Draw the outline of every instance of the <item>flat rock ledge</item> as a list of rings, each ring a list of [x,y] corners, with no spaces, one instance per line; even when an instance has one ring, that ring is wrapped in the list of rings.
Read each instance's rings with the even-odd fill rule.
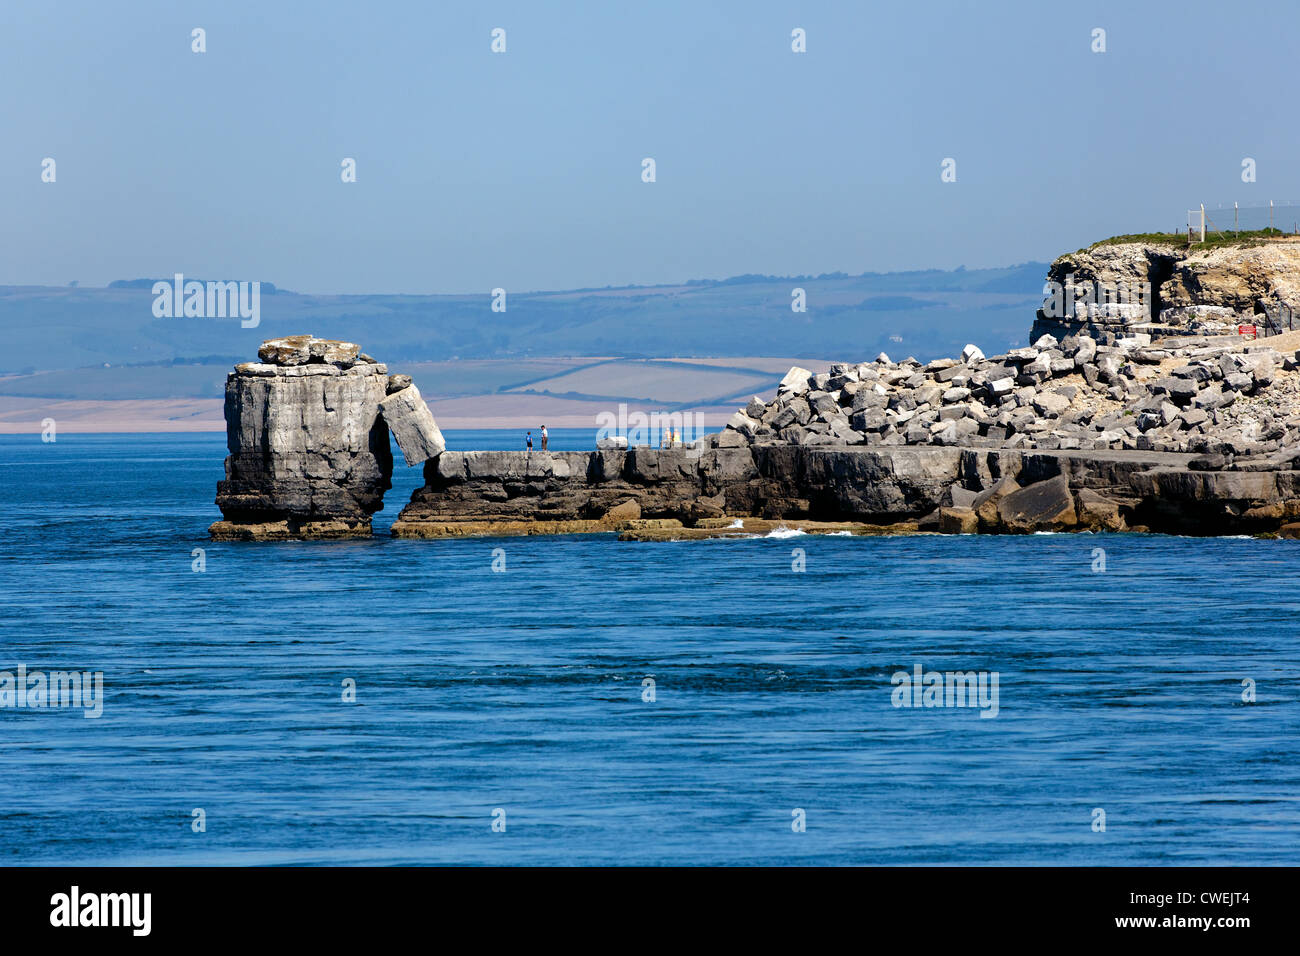
[[[765,534],[784,528],[813,534],[982,533],[1024,534],[1042,531],[1144,531],[1194,535],[1300,536],[1300,451],[1258,459],[1240,459],[1221,468],[1190,454],[1125,450],[1037,450],[931,447],[871,448],[757,444],[733,448],[601,449],[589,452],[445,452],[425,464],[425,486],[416,490],[392,527],[393,536],[411,538],[616,532],[625,540],[644,541]]]
[[[351,538],[370,535],[371,531],[369,518],[363,521],[350,521],[342,519],[313,521],[296,521],[286,520],[256,523],[242,523],[224,520],[216,522],[208,529],[212,540],[235,541],[320,540]]]
[[[258,362],[239,363],[227,377],[225,394],[228,452],[224,480],[218,482],[216,502],[224,517],[209,528],[211,539],[231,541],[346,538],[371,535],[371,516],[382,507],[384,493],[390,488],[393,462],[389,441],[390,428],[409,464],[421,463],[445,448],[439,428],[408,376],[389,376],[387,367],[361,352],[357,344],[302,335],[266,340],[258,350]]]

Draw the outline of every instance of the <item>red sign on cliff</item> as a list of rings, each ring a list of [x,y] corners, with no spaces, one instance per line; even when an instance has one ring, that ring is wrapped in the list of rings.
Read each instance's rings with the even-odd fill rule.
[[[1257,338],[1257,326],[1252,324],[1240,324],[1237,329],[1239,335],[1246,336],[1248,335],[1253,338]]]

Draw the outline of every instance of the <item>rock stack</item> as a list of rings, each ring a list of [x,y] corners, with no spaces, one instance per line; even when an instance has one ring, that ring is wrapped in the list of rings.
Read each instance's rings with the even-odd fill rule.
[[[225,396],[228,448],[225,480],[219,482],[216,501],[225,519],[212,524],[209,534],[218,540],[351,537],[371,534],[371,515],[382,508],[383,493],[391,487],[392,459],[389,442],[390,427],[409,465],[417,464],[443,451],[442,435],[409,376],[394,375],[352,343],[297,335],[265,341],[257,353],[260,361],[240,364],[228,375]]]
[[[833,365],[818,375],[796,366],[782,379],[773,402],[753,398],[710,443],[716,448],[760,444],[903,446],[914,445],[1073,450],[1107,449],[1240,456],[1265,454],[1300,444],[1300,376],[1294,344],[1284,354],[1263,341],[1243,342],[1238,336],[1171,339],[1152,345],[1150,335],[1136,334],[1122,338],[1043,335],[1031,345],[987,358],[975,345],[967,345],[959,358],[894,362],[883,353],[870,363]]]

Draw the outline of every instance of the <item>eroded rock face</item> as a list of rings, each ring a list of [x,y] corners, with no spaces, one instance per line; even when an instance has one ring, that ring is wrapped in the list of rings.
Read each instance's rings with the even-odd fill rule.
[[[1192,456],[1158,452],[919,448],[833,448],[759,445],[705,450],[644,448],[546,454],[519,452],[446,452],[425,464],[426,481],[400,515],[391,533],[402,538],[618,531],[635,541],[697,536],[728,529],[736,518],[822,522],[825,530],[884,528],[915,531],[1009,533],[1080,530],[1103,531],[1147,530],[1187,534],[1280,534],[1300,517],[1300,477],[1295,456],[1238,462],[1226,470],[1208,471]]]
[[[727,515],[844,519],[882,523],[918,519],[951,501],[951,487],[960,475],[961,453],[958,449],[844,450],[770,446],[708,449],[636,447],[630,450],[603,449],[592,452],[445,452],[425,465],[425,485],[416,492],[393,526],[394,536],[439,537],[451,534],[483,534],[606,531],[630,521],[673,521],[692,526]]]
[[[998,503],[998,521],[1008,530],[1014,533],[1031,533],[1037,531],[1059,531],[1072,529],[1077,523],[1076,508],[1066,475],[1058,475],[1052,478],[1037,482],[1006,495]]]
[[[1105,243],[1060,257],[1051,264],[1047,278],[1060,286],[1086,290],[1087,286],[1146,291],[1147,295],[1134,294],[1131,302],[1080,301],[1072,294],[1039,311],[1031,335],[1032,340],[1049,333],[1059,338],[1074,334],[1126,336],[1133,333],[1194,334],[1229,331],[1236,323],[1256,323],[1280,301],[1300,305],[1300,239],[1282,238],[1256,244],[1229,245],[1225,247],[1181,246],[1139,242]]]
[[[392,395],[387,368],[362,354],[356,344],[299,335],[267,340],[258,351],[260,362],[239,364],[227,378],[225,406],[228,443],[225,480],[218,483],[217,503],[225,518],[209,528],[214,540],[264,540],[363,536],[371,534],[371,516],[382,508],[383,494],[391,487],[392,459],[389,442],[389,421],[408,461],[422,461],[442,450],[442,434],[408,376],[394,376],[402,387]]]

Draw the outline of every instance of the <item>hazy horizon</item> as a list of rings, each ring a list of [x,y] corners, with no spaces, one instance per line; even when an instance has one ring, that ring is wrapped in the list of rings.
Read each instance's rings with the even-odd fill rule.
[[[509,290],[512,295],[531,296],[553,293],[580,293],[634,289],[650,289],[716,285],[733,285],[779,281],[813,281],[846,278],[887,277],[933,273],[958,273],[966,271],[1012,270],[1033,266],[1050,266],[1050,259],[1031,259],[1022,262],[997,264],[969,269],[963,265],[951,268],[928,267],[900,270],[865,270],[858,272],[828,271],[812,274],[764,274],[748,272],[719,277],[695,277],[651,283],[631,282],[619,285]],[[472,290],[433,292],[397,292],[376,289],[345,292],[319,292],[315,290],[289,288],[269,277],[260,280],[264,295],[271,289],[273,294],[349,297],[413,296],[422,297],[455,297],[480,296],[489,300],[490,291]],[[31,288],[54,289],[73,288],[87,290],[141,288],[158,281],[174,282],[174,275],[117,277],[99,285],[90,285],[76,280],[59,285],[26,282],[0,283],[0,288]],[[237,277],[206,274],[185,274],[186,281],[231,281]]]

